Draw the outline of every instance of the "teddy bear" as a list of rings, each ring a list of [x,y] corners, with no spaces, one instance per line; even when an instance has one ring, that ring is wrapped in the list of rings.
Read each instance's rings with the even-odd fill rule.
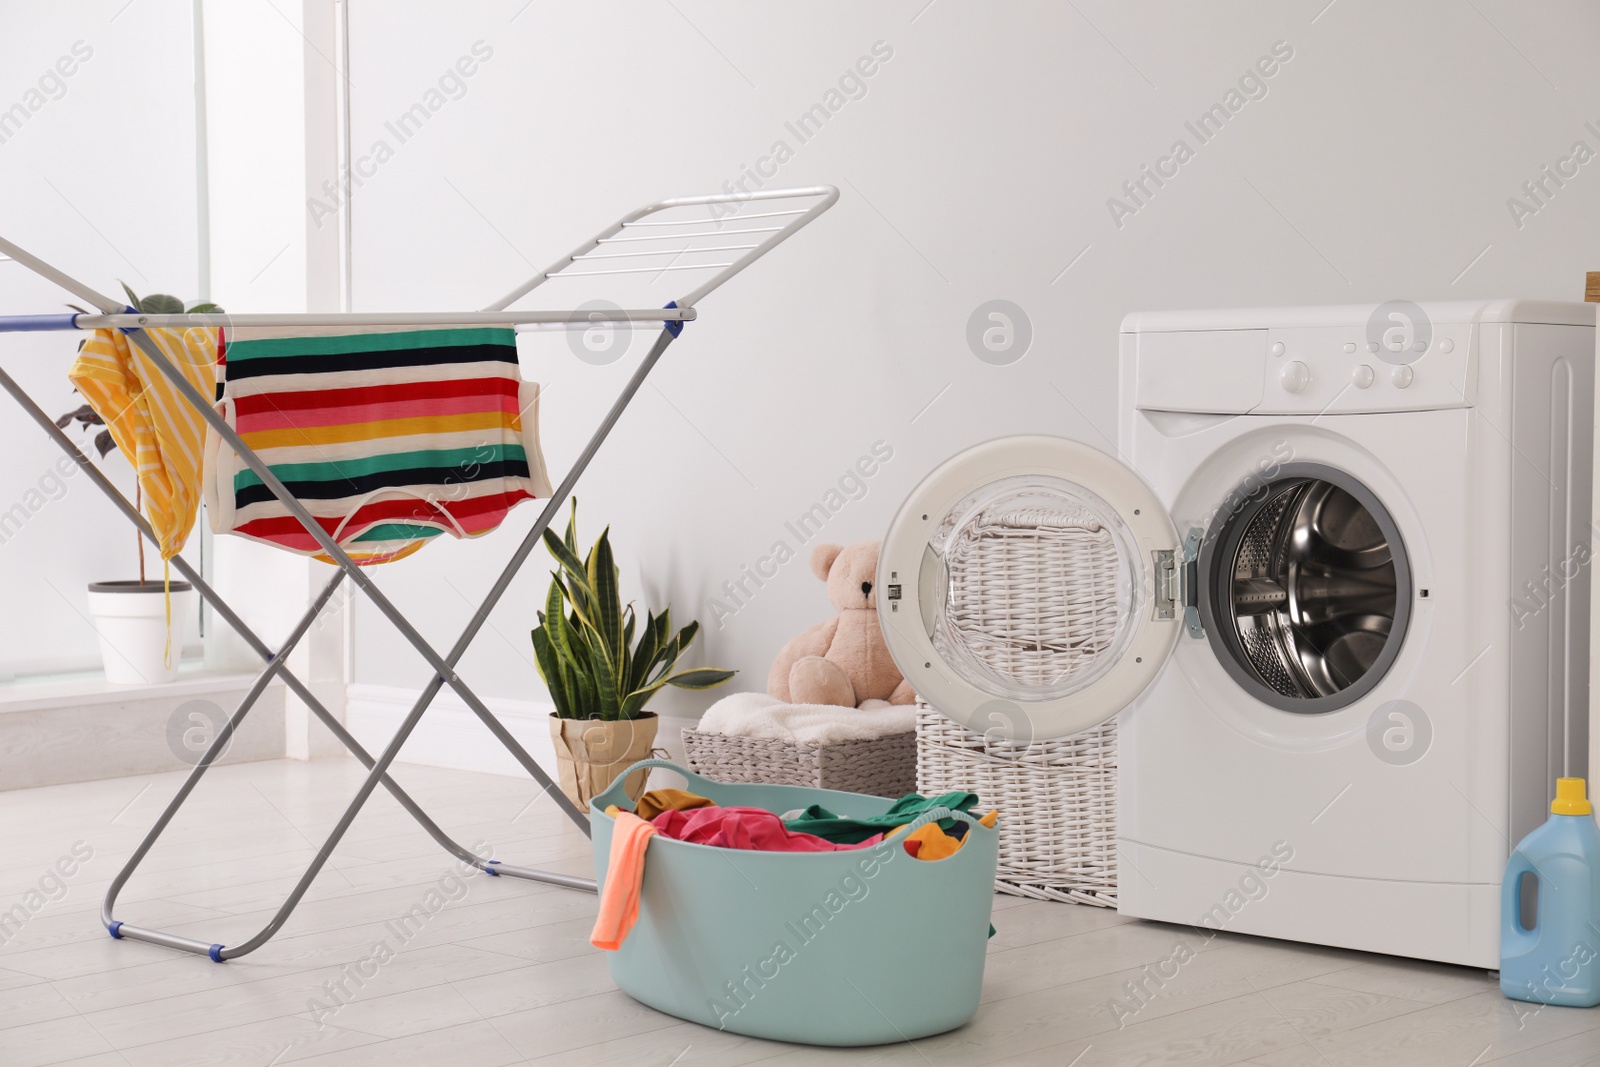
[[[917,697],[889,654],[877,618],[874,586],[881,542],[865,541],[846,547],[835,544],[820,544],[811,552],[811,571],[826,584],[829,598],[839,615],[802,633],[784,645],[771,667],[767,690],[772,697],[785,702],[853,707],[912,704]]]

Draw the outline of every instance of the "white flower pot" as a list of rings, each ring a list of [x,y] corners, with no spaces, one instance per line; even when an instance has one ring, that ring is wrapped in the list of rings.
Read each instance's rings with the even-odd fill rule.
[[[129,580],[90,583],[88,595],[89,607],[99,639],[106,679],[115,684],[147,684],[176,680],[182,649],[194,626],[195,593],[187,582],[174,581],[164,587],[163,582]],[[170,593],[171,643],[168,657],[167,597]]]

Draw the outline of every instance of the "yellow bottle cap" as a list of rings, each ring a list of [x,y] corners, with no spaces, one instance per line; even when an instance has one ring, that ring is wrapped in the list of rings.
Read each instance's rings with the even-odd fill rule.
[[[1586,798],[1585,779],[1563,777],[1556,780],[1556,796],[1551,806],[1551,813],[1563,815],[1591,815],[1593,810],[1591,802]]]

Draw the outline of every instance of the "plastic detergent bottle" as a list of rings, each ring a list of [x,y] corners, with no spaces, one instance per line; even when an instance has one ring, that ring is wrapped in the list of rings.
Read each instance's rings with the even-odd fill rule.
[[[1579,1007],[1600,1005],[1600,829],[1595,825],[1583,778],[1559,778],[1551,817],[1519,843],[1508,861],[1502,885],[1500,953],[1500,986],[1505,997],[1542,1004]],[[1525,874],[1537,879],[1536,901],[1524,901]],[[1531,928],[1523,923],[1524,903],[1536,907]]]

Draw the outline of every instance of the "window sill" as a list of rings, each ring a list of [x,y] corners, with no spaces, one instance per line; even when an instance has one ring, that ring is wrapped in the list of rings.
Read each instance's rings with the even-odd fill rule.
[[[118,703],[155,697],[177,697],[215,692],[221,690],[237,691],[247,688],[254,681],[256,673],[208,670],[199,662],[181,664],[177,681],[134,685],[109,683],[100,671],[38,675],[0,684],[0,713],[30,711]]]
[[[207,720],[212,731],[220,727],[219,713],[232,713],[256,677],[239,671],[206,671],[199,660],[185,666],[175,682],[144,685],[112,685],[97,672],[37,677],[0,686],[0,751],[8,755],[0,770],[0,790],[59,785],[71,782],[189,770],[200,751],[190,747],[190,731]],[[221,760],[228,763],[283,758],[285,746],[284,686],[275,683],[262,694],[256,711],[245,720]],[[208,732],[198,741],[201,747],[214,735]]]

